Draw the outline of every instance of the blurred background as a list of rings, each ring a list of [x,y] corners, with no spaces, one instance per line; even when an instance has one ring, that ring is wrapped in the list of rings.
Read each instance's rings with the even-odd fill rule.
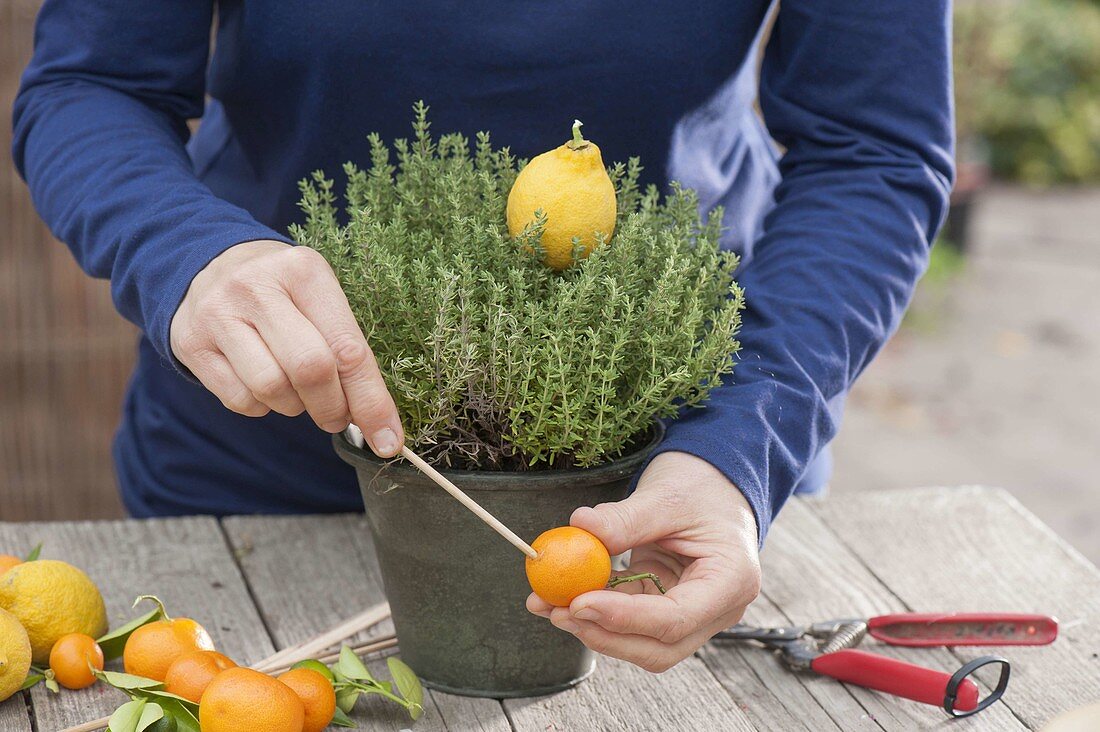
[[[1100,325],[1100,0],[956,0],[955,43],[959,178],[947,227],[904,326],[854,389],[837,446],[836,493],[932,485],[984,484],[1005,487],[1091,559],[1100,564]],[[0,520],[115,517],[120,515],[109,446],[135,350],[135,330],[114,312],[106,282],[89,280],[39,221],[10,160],[10,121],[0,127],[0,460]],[[0,5],[0,109],[7,118],[23,66],[29,58],[39,0],[1,0]]]

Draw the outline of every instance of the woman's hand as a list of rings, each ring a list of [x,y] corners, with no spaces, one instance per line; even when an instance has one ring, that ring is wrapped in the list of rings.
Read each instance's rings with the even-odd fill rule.
[[[370,349],[350,309],[348,301],[328,263],[317,251],[273,241],[254,241],[236,245],[215,258],[194,279],[171,323],[170,340],[174,355],[231,410],[255,418],[273,411],[293,417],[307,411],[321,429],[335,434],[353,423],[360,427],[375,453],[388,458],[398,451],[405,440],[398,414]]]
[[[577,637],[592,650],[631,662],[651,672],[662,672],[697,651],[711,636],[740,620],[746,608],[759,594],[760,580],[756,523],[751,509],[739,490],[709,463],[686,453],[668,452],[655,457],[641,477],[635,492],[624,501],[576,509],[571,518],[571,525],[585,529],[601,539],[613,555],[632,549],[629,574],[652,572],[660,578],[668,592],[663,596],[650,581],[625,583],[614,590],[591,591],[576,598],[568,608],[553,608],[532,593],[527,600],[527,609]]]

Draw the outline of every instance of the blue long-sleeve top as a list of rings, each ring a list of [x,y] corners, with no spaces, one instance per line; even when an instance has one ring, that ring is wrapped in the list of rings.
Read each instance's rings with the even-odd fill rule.
[[[735,375],[701,408],[672,423],[661,451],[687,451],[710,461],[741,489],[756,512],[761,534],[792,491],[819,487],[827,476],[825,447],[836,432],[846,392],[899,322],[944,213],[953,171],[947,0],[782,0],[759,72],[759,100],[767,130],[752,111],[757,89],[756,42],[769,12],[767,0],[588,2],[401,2],[249,0],[214,0],[46,0],[37,22],[34,53],[14,106],[14,158],[44,219],[90,275],[109,279],[118,310],[144,332],[115,447],[121,491],[132,514],[341,511],[360,507],[354,476],[307,417],[252,419],[233,414],[177,369],[169,347],[169,324],[194,275],[225,249],[249,239],[283,239],[296,214],[296,181],[318,167],[335,172],[344,160],[367,161],[366,132],[404,137],[415,100],[429,101],[435,130],[472,134],[483,129],[524,157],[561,144],[563,124],[580,117],[608,160],[643,159],[646,183],[679,180],[699,191],[703,206],[725,205],[726,244],[744,255],[739,275],[748,299]],[[186,120],[202,116],[201,126],[190,140]]]

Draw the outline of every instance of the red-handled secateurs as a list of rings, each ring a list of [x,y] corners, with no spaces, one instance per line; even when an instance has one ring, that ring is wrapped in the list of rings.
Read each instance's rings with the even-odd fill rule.
[[[1040,615],[992,613],[927,614],[903,613],[875,617],[868,620],[842,619],[796,627],[760,628],[741,624],[719,633],[715,639],[755,641],[779,652],[784,663],[793,670],[809,670],[847,682],[920,702],[941,706],[952,716],[968,716],[984,709],[999,699],[1007,687],[1011,667],[1007,660],[996,656],[984,656],[966,664],[952,675],[879,655],[854,649],[867,634],[890,645],[917,647],[932,646],[976,646],[1043,645],[1054,642],[1059,628],[1054,618]],[[969,678],[977,669],[990,664],[1001,665],[1000,679],[989,695],[982,699],[978,685]]]

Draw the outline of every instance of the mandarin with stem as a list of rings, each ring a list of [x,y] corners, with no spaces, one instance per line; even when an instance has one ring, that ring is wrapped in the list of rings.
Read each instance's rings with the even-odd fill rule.
[[[608,550],[596,536],[580,528],[569,526],[564,526],[548,530],[537,537],[531,545],[538,555],[536,559],[526,558],[526,574],[532,590],[548,604],[564,607],[569,605],[573,599],[581,594],[606,587],[611,575],[611,560]]]
[[[160,600],[151,596],[144,596],[138,599],[147,599],[156,603],[161,609],[162,619],[151,622],[136,629],[127,640],[123,652],[123,665],[127,673],[163,682],[171,665],[182,656],[190,652],[199,650],[214,651],[215,647],[210,635],[198,622],[188,618],[170,618]]]

